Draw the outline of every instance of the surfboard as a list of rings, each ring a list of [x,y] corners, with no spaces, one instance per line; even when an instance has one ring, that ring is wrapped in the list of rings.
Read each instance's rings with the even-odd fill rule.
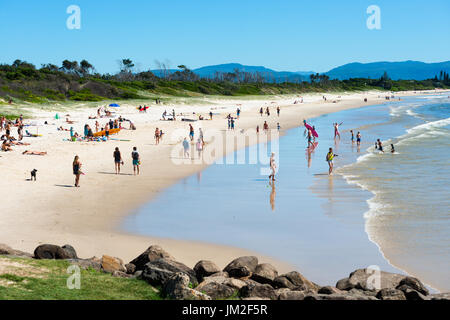
[[[314,137],[318,138],[319,137],[317,133],[313,128],[313,127],[306,123],[304,123],[304,125],[307,129],[311,130],[312,133]]]
[[[92,136],[97,137],[105,136],[106,135],[106,131],[104,130],[102,131],[97,132]],[[109,132],[110,135],[113,134],[117,133],[122,129],[118,128],[114,128],[116,129],[110,129]]]

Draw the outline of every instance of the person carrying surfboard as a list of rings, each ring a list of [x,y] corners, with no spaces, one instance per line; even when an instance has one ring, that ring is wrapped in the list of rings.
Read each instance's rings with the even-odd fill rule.
[[[335,154],[334,153],[332,148],[329,148],[329,151],[326,156],[326,161],[328,162],[329,168],[329,175],[331,175],[333,170],[333,161],[334,157],[339,156]]]

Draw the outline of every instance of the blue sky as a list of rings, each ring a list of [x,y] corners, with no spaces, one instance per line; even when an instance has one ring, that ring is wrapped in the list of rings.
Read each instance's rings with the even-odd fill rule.
[[[208,65],[235,62],[250,65],[261,65],[277,70],[323,72],[345,63],[356,62],[418,60],[427,62],[450,61],[450,0],[347,0],[343,1],[331,0],[229,0],[225,1],[211,0],[126,0],[40,0],[0,0],[0,63],[10,63],[16,59],[26,60],[39,66],[48,62],[60,65],[63,59],[76,60],[87,59],[101,72],[117,72],[120,58],[131,58],[140,70],[155,69],[155,60],[168,61],[173,68],[182,63],[192,68]],[[81,30],[70,30],[66,28],[67,7],[73,4],[81,8]],[[381,30],[370,30],[366,27],[367,7],[373,4],[381,8]]]

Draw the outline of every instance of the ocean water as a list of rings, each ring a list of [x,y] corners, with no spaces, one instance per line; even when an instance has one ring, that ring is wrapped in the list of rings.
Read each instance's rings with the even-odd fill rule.
[[[258,164],[215,164],[169,188],[127,218],[122,226],[127,232],[184,240],[193,240],[242,247],[290,263],[308,278],[320,284],[333,284],[356,269],[376,265],[382,270],[416,275],[432,287],[444,290],[450,288],[448,273],[450,256],[449,247],[448,164],[448,144],[445,140],[448,129],[449,100],[445,97],[436,96],[389,101],[383,104],[329,114],[308,121],[319,133],[318,145],[313,151],[308,150],[303,127],[292,129],[280,138],[277,180],[271,185]],[[338,156],[335,161],[336,174],[330,177],[325,157],[329,147],[333,147]],[[360,148],[350,140],[350,128],[363,134]],[[384,142],[386,154],[373,153],[373,143],[379,138]],[[333,122],[342,122],[340,139],[333,139]],[[395,143],[397,154],[389,153],[388,143]],[[272,143],[250,147],[266,150]],[[299,127],[303,119],[299,118]]]
[[[359,157],[356,163],[340,168],[339,172],[345,176],[348,181],[370,191],[373,195],[368,200],[369,210],[365,211],[366,228],[369,238],[377,244],[387,260],[393,265],[419,277],[434,287],[448,291],[450,287],[450,162],[450,99],[446,96],[436,96],[424,98],[411,99],[390,107],[389,119],[383,124],[368,130],[378,132],[385,142],[385,154],[376,153],[373,147],[368,148],[365,155]],[[386,133],[391,131],[393,125],[402,131],[388,137]],[[396,150],[394,154],[390,153],[389,143],[394,144]]]

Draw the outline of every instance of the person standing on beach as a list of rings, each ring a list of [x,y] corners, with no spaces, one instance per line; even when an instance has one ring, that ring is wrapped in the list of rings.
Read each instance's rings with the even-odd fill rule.
[[[228,130],[232,129],[231,128],[231,121],[229,117],[227,121],[228,121]]]
[[[231,130],[234,130],[235,126],[235,121],[232,117],[231,119]]]
[[[279,118],[280,114],[280,108],[281,107],[277,106],[277,115]]]
[[[116,147],[114,152],[113,155],[114,160],[115,164],[115,170],[116,174],[120,174],[120,165],[123,164],[123,160],[122,159],[121,154],[118,147]]]
[[[182,143],[184,151],[184,157],[188,158],[189,156],[189,143],[185,137]]]
[[[201,139],[199,138],[196,144],[196,148],[198,152],[198,156],[200,160],[201,158],[201,157],[203,149],[203,143]]]
[[[189,125],[190,130],[189,137],[190,135],[190,140],[193,141],[194,139],[194,129],[192,125],[190,123]]]
[[[135,176],[137,171],[137,175],[139,175],[140,171],[140,156],[138,152],[136,147],[133,147],[133,150],[131,154],[132,158],[133,170]]]
[[[239,107],[237,109],[237,119],[239,119],[240,115],[240,111],[241,111]]]
[[[268,106],[266,109],[266,113],[269,118],[270,115],[270,111]]]
[[[326,156],[326,161],[328,162],[329,168],[329,175],[331,175],[333,170],[333,160],[335,156],[339,156],[335,154],[334,153],[332,148],[329,148],[329,151]]]
[[[210,120],[214,119],[213,118],[213,114],[212,111],[209,112]]]
[[[277,128],[278,132],[280,131],[281,127],[279,121],[277,124]]]
[[[158,145],[160,141],[160,132],[159,128],[156,128],[155,131],[155,141],[156,145]]]
[[[81,171],[81,167],[82,165],[79,159],[79,157],[77,154],[74,158],[73,163],[73,173],[75,176],[75,187],[79,187],[79,182],[80,176],[82,172]]]
[[[261,118],[263,115],[263,107],[261,107],[259,113],[260,111]]]
[[[275,158],[274,160],[275,153],[272,152],[270,160],[270,167],[272,171],[271,175],[269,175],[269,179],[272,179],[272,181],[275,181],[275,176],[277,165],[276,167]]]
[[[256,133],[259,134],[259,125],[257,125],[256,129]]]

